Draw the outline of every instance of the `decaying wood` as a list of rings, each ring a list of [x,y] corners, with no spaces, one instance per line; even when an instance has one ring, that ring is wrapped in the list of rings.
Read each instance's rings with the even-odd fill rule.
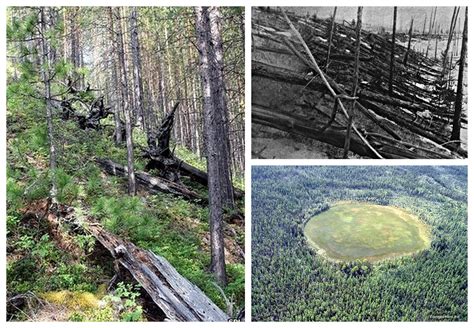
[[[89,87],[84,91],[80,91],[75,90],[71,97],[65,99],[60,102],[61,110],[62,110],[61,117],[64,120],[75,119],[82,130],[89,129],[99,130],[101,127],[101,120],[104,119],[113,114],[111,107],[106,107],[104,103],[104,96],[100,96],[96,98],[91,98]],[[74,104],[79,104],[84,109],[85,113],[77,112],[73,105]]]
[[[135,174],[137,183],[151,192],[162,192],[184,197],[186,199],[193,200],[197,200],[203,204],[207,203],[207,200],[195,192],[189,189],[185,186],[159,177],[152,176],[145,172],[137,171]],[[108,159],[96,159],[96,161],[100,167],[110,174],[123,177],[127,177],[127,168]]]
[[[164,258],[150,251],[142,249],[130,242],[122,239],[104,229],[90,217],[80,219],[75,217],[73,209],[67,206],[59,205],[53,209],[49,206],[49,202],[44,201],[46,212],[50,220],[55,220],[58,224],[66,218],[68,223],[73,222],[81,226],[84,231],[92,235],[104,248],[108,250],[117,263],[128,271],[131,275],[141,286],[151,298],[156,305],[162,310],[168,320],[175,321],[228,321],[229,317],[206,296],[200,289],[178,273],[174,267]]]
[[[189,164],[175,156],[173,152],[170,148],[170,138],[174,120],[174,116],[179,104],[177,102],[173,108],[163,119],[157,133],[150,133],[147,138],[148,148],[143,150],[142,156],[148,160],[146,170],[157,169],[161,177],[174,182],[179,183],[179,179],[180,175],[188,176],[193,180],[207,187],[208,181],[208,177],[207,173]],[[243,191],[234,187],[234,197],[237,199],[242,199],[244,195]]]
[[[169,320],[176,321],[229,321],[228,316],[211,301],[199,288],[191,283],[177,272],[175,268],[164,258],[153,253],[153,252],[139,248],[132,243],[125,241],[106,231],[98,225],[91,225],[84,228],[88,231],[99,241],[134,278],[144,289],[158,306],[165,314]]]

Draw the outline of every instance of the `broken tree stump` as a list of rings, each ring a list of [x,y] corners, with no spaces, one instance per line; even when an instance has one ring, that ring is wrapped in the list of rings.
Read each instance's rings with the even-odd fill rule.
[[[170,148],[170,139],[174,121],[174,116],[179,105],[179,102],[174,105],[172,110],[168,113],[162,121],[157,133],[150,133],[147,137],[148,150],[144,148],[143,157],[149,160],[146,166],[146,170],[157,169],[161,177],[174,182],[179,182],[180,175],[188,176],[193,180],[207,187],[208,181],[208,177],[207,173],[185,162],[174,155]],[[244,192],[234,187],[234,197],[241,200],[244,196]]]

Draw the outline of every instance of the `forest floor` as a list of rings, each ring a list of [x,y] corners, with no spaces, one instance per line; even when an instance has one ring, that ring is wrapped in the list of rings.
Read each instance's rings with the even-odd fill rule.
[[[54,230],[41,215],[24,215],[35,212],[35,208],[48,197],[51,175],[48,169],[48,145],[46,125],[42,116],[41,103],[10,92],[8,101],[7,128],[8,161],[7,172],[7,298],[21,297],[21,306],[10,303],[8,307],[9,320],[48,321],[66,320],[75,321],[126,321],[159,320],[144,291],[131,280],[119,283],[112,292],[105,288],[114,275],[113,259],[100,248],[92,236],[69,230],[67,223]],[[95,158],[107,158],[124,165],[126,161],[126,148],[114,146],[111,127],[101,131],[79,130],[75,122],[56,119],[54,123],[57,128],[58,167],[56,174],[59,203],[74,208],[77,217],[92,216],[108,231],[166,258],[183,276],[203,290],[208,297],[226,312],[231,302],[235,313],[244,305],[244,222],[225,222],[225,252],[229,284],[221,291],[208,269],[210,262],[208,208],[197,203],[166,194],[152,194],[140,189],[135,197],[128,196],[124,179],[107,175],[95,163]],[[178,145],[175,150],[176,156],[205,171],[205,161]],[[206,197],[207,191],[204,187],[183,177],[183,182]],[[145,162],[136,149],[136,170],[144,170]],[[144,135],[135,134],[135,144],[145,145]],[[243,189],[242,179],[236,179],[239,188]],[[243,201],[237,205],[243,209]]]

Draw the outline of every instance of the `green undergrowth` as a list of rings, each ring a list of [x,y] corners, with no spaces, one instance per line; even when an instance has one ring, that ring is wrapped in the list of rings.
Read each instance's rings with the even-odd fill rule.
[[[139,246],[165,258],[184,276],[203,290],[216,304],[225,310],[225,302],[208,269],[210,262],[210,252],[203,242],[208,229],[208,209],[192,202],[164,194],[151,195],[143,192],[134,197],[127,196],[125,179],[106,175],[95,163],[95,158],[107,158],[122,164],[126,164],[126,151],[124,147],[117,147],[113,142],[113,128],[107,126],[101,132],[80,130],[74,121],[61,121],[56,111],[54,121],[58,168],[54,173],[58,189],[58,202],[75,207],[77,215],[92,215],[110,231],[133,242]],[[48,169],[48,139],[44,115],[44,104],[31,98],[19,95],[20,86],[11,83],[8,88],[7,137],[7,288],[9,295],[32,292],[38,295],[55,292],[79,293],[86,292],[96,294],[102,284],[113,276],[112,263],[104,263],[93,254],[93,241],[80,234],[66,234],[71,247],[79,250],[81,256],[76,256],[68,249],[64,249],[51,236],[45,221],[37,217],[24,217],[23,210],[36,201],[47,198],[53,174]],[[229,284],[224,290],[227,298],[234,301],[236,312],[244,303],[244,264],[228,264]],[[134,320],[140,319],[136,313],[130,318],[114,317],[106,310],[72,313],[69,320],[80,321]],[[205,169],[204,162],[181,147],[177,147],[179,156],[200,169]],[[136,169],[143,170],[145,163],[137,147],[135,151]]]

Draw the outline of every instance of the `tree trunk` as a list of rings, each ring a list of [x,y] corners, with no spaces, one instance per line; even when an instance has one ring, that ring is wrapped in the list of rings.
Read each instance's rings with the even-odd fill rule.
[[[333,35],[334,31],[335,23],[335,19],[337,11],[337,5],[334,9],[331,22],[331,26],[329,34],[328,43],[327,57],[326,58],[325,72],[327,72],[329,66],[330,60],[330,56],[332,44]]]
[[[118,20],[116,38],[117,36],[117,48],[118,60],[121,70],[121,80],[122,98],[124,110],[126,139],[128,176],[128,191],[130,195],[136,195],[136,185],[134,169],[133,147],[131,115],[131,111],[128,94],[128,89],[129,91],[126,65],[125,60],[123,36],[122,29],[120,22]],[[116,17],[120,19],[120,9],[115,7],[116,13]]]
[[[463,101],[463,91],[464,69],[467,51],[467,45],[468,23],[467,21],[468,17],[468,8],[466,5],[465,14],[465,19],[462,39],[461,54],[459,62],[459,69],[457,85],[457,91],[455,103],[455,108],[453,120],[453,126],[452,131],[451,140],[460,140],[461,118],[462,109]]]
[[[140,47],[138,27],[137,21],[138,17],[137,7],[132,7],[130,14],[130,40],[132,55],[133,70],[134,82],[134,91],[136,99],[135,106],[136,104],[135,112],[141,116],[143,129],[146,135],[150,134],[149,133],[148,122],[149,121],[148,117],[147,112],[144,107],[143,94],[143,85],[141,71],[141,62]]]
[[[222,167],[222,157],[227,158],[227,144],[225,140],[228,136],[224,135],[225,116],[222,111],[225,110],[225,100],[216,98],[224,96],[222,86],[216,86],[221,82],[218,77],[220,68],[216,66],[223,58],[217,58],[216,45],[211,42],[217,39],[212,36],[214,31],[211,26],[211,12],[216,9],[207,7],[195,7],[196,19],[197,45],[199,53],[204,105],[204,125],[207,159],[210,220],[211,250],[211,270],[221,285],[226,285],[227,281],[225,267],[223,229],[224,197],[228,186],[222,185],[222,176],[228,176],[229,172],[225,171],[226,167]],[[215,12],[212,19],[216,19]],[[218,23],[213,21],[213,25]]]
[[[432,31],[436,21],[437,7],[435,7],[434,12],[433,14],[432,12],[432,17],[430,17],[430,23],[428,35],[428,42],[426,50],[426,57],[430,56],[429,55],[429,50],[430,46],[431,38]]]
[[[427,17],[426,12],[425,15],[423,26],[422,35],[426,34],[425,33],[425,30]]]
[[[112,7],[107,8],[109,19],[109,27],[111,44],[110,55],[111,66],[113,83],[114,83],[114,125],[115,129],[114,134],[116,146],[123,142],[122,127],[122,121],[120,117],[120,95],[118,91],[120,88],[119,81],[117,75],[118,66],[117,63],[118,54],[117,53],[117,37],[115,33],[114,26],[114,21]]]
[[[446,72],[446,66],[447,64],[449,51],[451,43],[457,20],[457,16],[459,12],[460,8],[461,7],[454,7],[452,18],[448,35],[448,38],[447,42],[443,60],[441,77],[444,81],[444,76]]]
[[[45,6],[40,8],[41,51],[41,55],[40,59],[41,63],[41,71],[42,81],[44,85],[44,94],[46,106],[46,112],[47,130],[49,145],[49,168],[52,180],[51,188],[49,194],[52,201],[55,205],[57,201],[56,169],[57,167],[56,158],[56,151],[54,138],[52,112],[53,106],[51,96],[51,78],[50,70],[53,63],[51,62],[52,48],[48,41],[45,39],[49,29],[48,25],[49,23],[49,17],[50,13],[46,12]],[[51,8],[48,10],[55,10]]]
[[[413,29],[413,25],[414,19],[412,18],[411,20],[409,32],[409,38],[407,50],[405,54],[404,61],[403,63],[406,67],[408,59],[411,46],[412,35]]]
[[[357,94],[359,75],[359,67],[360,47],[361,33],[362,15],[363,7],[358,7],[357,19],[356,32],[355,60],[354,67],[354,74],[353,89],[352,96],[355,98]],[[351,133],[351,128],[356,104],[356,100],[354,99],[351,105],[351,109],[349,111],[349,117],[348,119],[346,136],[344,146],[343,158],[347,158],[350,145]]]
[[[389,94],[392,95],[393,93],[393,78],[395,59],[395,50],[396,32],[397,12],[397,8],[395,5],[393,13],[393,20],[392,39],[392,43],[391,58],[390,65],[389,86]]]
[[[221,35],[221,16],[218,7],[212,7],[209,11],[209,17],[212,47],[214,54],[214,69],[210,71],[213,73],[213,79],[211,81],[214,85],[214,90],[213,92],[216,112],[220,115],[221,124],[217,125],[220,131],[217,139],[222,143],[223,152],[217,158],[219,161],[220,172],[219,177],[221,181],[221,193],[223,201],[223,206],[227,209],[234,209],[234,202],[232,186],[232,177],[230,164],[231,162],[231,150],[229,136],[229,113],[227,104],[226,87],[224,77],[224,58],[223,45]]]

